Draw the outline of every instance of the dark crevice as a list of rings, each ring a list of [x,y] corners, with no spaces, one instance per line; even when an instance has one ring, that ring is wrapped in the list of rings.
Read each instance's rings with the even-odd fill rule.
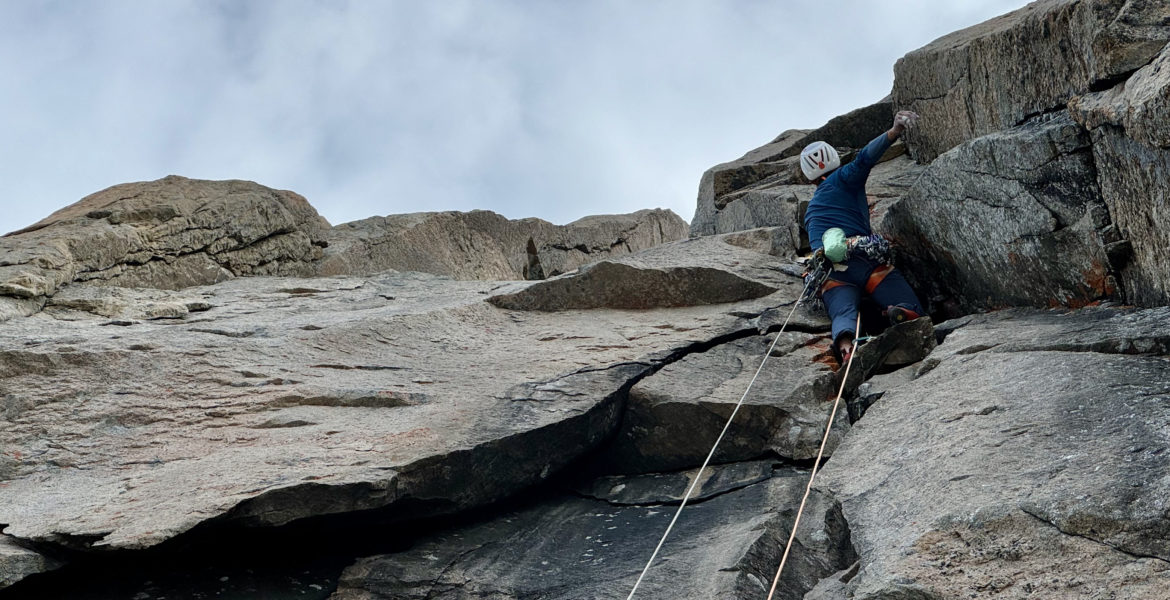
[[[568,490],[573,495],[584,499],[602,503],[619,508],[635,507],[644,508],[655,508],[676,507],[681,504],[682,498],[667,500],[640,502],[624,502],[611,500],[589,494],[576,490]],[[774,474],[769,477],[762,478],[758,480],[750,481],[725,488],[707,495],[693,496],[687,501],[687,507],[696,506],[725,495],[739,491],[752,486],[757,485],[778,476]],[[702,494],[702,489],[697,489],[696,494]],[[715,468],[709,465],[708,469]],[[633,478],[638,476],[628,476]]]
[[[1093,81],[1089,83],[1089,92],[1094,93],[1106,91],[1115,87],[1125,82],[1142,67],[1137,68],[1120,74]]]
[[[1034,119],[1050,115],[1063,113],[1067,112],[1068,108],[1066,104],[1062,104],[1045,108],[1028,113],[1016,120],[1014,124],[1003,129],[1009,129],[1013,127],[1018,127],[1025,124]]]
[[[1055,343],[1049,344],[1017,342],[1008,342],[991,344],[981,343],[958,350],[954,354],[958,356],[970,355],[992,350],[1002,353],[1029,353],[1044,352],[1087,353],[1107,355],[1136,356],[1159,356],[1170,353],[1170,335],[1153,339],[1145,338],[1150,344],[1148,348],[1138,349],[1132,343],[1132,339],[1120,338],[1108,339],[1087,343]]]

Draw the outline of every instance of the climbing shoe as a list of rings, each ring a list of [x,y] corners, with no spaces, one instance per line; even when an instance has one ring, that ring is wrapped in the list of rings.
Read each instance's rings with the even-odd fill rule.
[[[834,355],[838,360],[838,364],[843,366],[847,363],[850,357],[856,349],[856,343],[853,332],[846,331],[839,334],[837,338],[832,345]]]
[[[887,309],[886,314],[891,324],[894,325],[919,318],[920,316],[917,312],[900,306],[889,306]]]
[[[838,348],[841,358],[840,364],[845,366],[849,362],[856,348],[856,344],[850,343],[845,347]]]

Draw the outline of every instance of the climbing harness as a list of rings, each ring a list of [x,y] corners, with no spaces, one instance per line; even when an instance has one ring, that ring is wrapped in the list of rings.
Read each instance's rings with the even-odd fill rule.
[[[654,561],[698,484],[702,480],[702,476],[717,449],[759,375],[796,310],[809,293],[809,285],[806,280],[806,287],[793,306],[764,356],[757,370],[749,382],[747,387],[728,418],[726,423],[688,489],[666,530],[639,576],[626,600],[632,600],[637,590]],[[834,404],[834,414],[837,409]]]
[[[826,256],[823,249],[816,250],[809,259],[808,268],[804,276],[806,287],[801,298],[801,302],[810,301],[818,307],[819,297],[825,292],[838,286],[850,284],[832,279],[831,275],[834,270],[844,270],[844,264],[852,257],[863,256],[879,264],[866,282],[865,292],[870,295],[892,270],[893,254],[891,243],[881,235],[875,234],[866,236],[856,236],[846,239],[846,256],[840,264],[836,264]]]
[[[854,343],[853,351],[851,351],[841,381],[839,391],[834,402],[818,452],[816,459],[813,463],[809,479],[792,527],[789,538],[782,556],[781,562],[772,583],[767,600],[772,600],[795,538],[802,514],[809,496],[824,453],[827,442],[848,378],[851,366],[856,353],[858,341],[862,338],[858,338]],[[860,332],[861,317],[859,313],[855,331]]]

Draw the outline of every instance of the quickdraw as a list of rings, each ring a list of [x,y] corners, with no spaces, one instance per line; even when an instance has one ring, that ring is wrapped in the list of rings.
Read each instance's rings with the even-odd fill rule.
[[[833,269],[833,263],[825,255],[822,249],[817,249],[811,256],[807,265],[808,269],[804,274],[805,287],[799,303],[819,299],[821,288],[828,282]]]

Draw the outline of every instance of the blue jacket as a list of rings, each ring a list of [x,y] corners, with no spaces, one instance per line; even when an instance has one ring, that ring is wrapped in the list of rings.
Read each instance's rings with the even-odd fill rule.
[[[818,187],[806,210],[804,223],[812,250],[822,248],[822,237],[827,230],[834,227],[840,227],[848,237],[872,234],[868,204],[865,191],[865,186],[871,170],[887,149],[893,144],[884,132],[864,147],[854,160],[832,172]]]

